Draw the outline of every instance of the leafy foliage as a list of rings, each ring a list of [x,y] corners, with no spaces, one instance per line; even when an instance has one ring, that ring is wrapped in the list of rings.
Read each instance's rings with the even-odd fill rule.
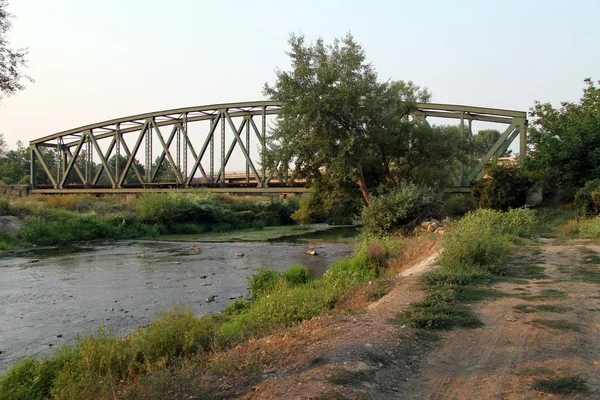
[[[528,139],[531,156],[528,160],[528,168],[543,174],[544,182],[547,189],[558,187],[574,192],[578,188],[583,187],[586,182],[600,177],[600,90],[591,79],[586,79],[582,96],[579,103],[563,102],[558,110],[549,103],[542,103],[536,102],[530,113],[532,120],[532,128],[528,130]]]
[[[341,205],[350,215],[370,200],[369,188],[385,184],[393,186],[403,178],[414,180],[439,180],[447,160],[454,156],[453,140],[446,140],[456,132],[417,123],[409,117],[416,108],[416,103],[430,100],[430,93],[411,82],[379,82],[374,68],[368,64],[363,50],[350,35],[334,41],[332,45],[327,45],[320,39],[313,45],[306,45],[304,37],[291,35],[290,40],[292,70],[278,71],[275,85],[265,85],[265,95],[283,103],[277,118],[277,124],[270,134],[269,141],[270,150],[265,154],[270,167],[293,165],[295,175],[304,177],[315,186],[317,200],[314,205],[327,209]]]
[[[527,192],[534,186],[535,180],[531,172],[518,165],[488,164],[485,169],[488,177],[476,183],[472,193],[475,205],[479,207],[506,211],[511,208],[523,207],[526,203]]]
[[[418,222],[422,219],[436,215],[442,200],[442,193],[438,189],[422,184],[416,184],[403,181],[398,186],[394,187],[386,193],[373,198],[371,207],[365,207],[362,213],[363,229],[367,235],[382,236],[395,230],[397,230],[409,224],[414,224]]]
[[[575,201],[576,205],[581,211],[584,216],[597,215],[600,213],[600,179],[595,179],[586,182],[584,186],[579,190],[577,192],[575,196]]]
[[[13,16],[7,10],[8,2],[2,1],[0,4],[0,100],[5,95],[9,96],[25,88],[21,81],[23,78],[31,80],[32,79],[21,73],[21,68],[26,67],[26,61],[27,49],[20,49],[16,50],[11,48],[6,34],[10,31],[12,25],[10,20]]]
[[[502,134],[498,130],[492,129],[479,130],[473,137],[472,140],[473,152],[476,157],[480,158],[486,155],[486,154],[498,140]],[[500,157],[510,157],[512,153],[512,150],[508,149]]]

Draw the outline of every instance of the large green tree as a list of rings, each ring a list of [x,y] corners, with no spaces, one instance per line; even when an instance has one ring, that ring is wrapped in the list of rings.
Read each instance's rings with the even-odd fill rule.
[[[27,49],[12,49],[8,40],[8,33],[11,28],[11,21],[12,15],[7,11],[8,3],[7,1],[0,0],[0,100],[5,96],[9,96],[24,88],[22,81],[23,79],[32,80],[27,76],[22,74],[21,69],[26,66],[26,61]]]
[[[291,49],[288,53],[291,60],[291,69],[287,71],[278,70],[274,85],[265,84],[264,94],[283,103],[275,126],[269,134],[269,149],[265,154],[269,167],[290,165],[295,175],[307,178],[317,189],[317,194],[330,203],[353,202],[361,198],[370,205],[370,189],[375,186],[394,186],[399,179],[416,177],[421,159],[417,153],[438,138],[431,134],[434,129],[409,117],[416,108],[416,103],[430,100],[430,93],[411,82],[395,81],[380,82],[374,69],[367,61],[362,47],[349,34],[327,46],[321,38],[312,45],[306,44],[304,36],[291,35],[289,42]]]
[[[592,179],[600,178],[600,90],[591,79],[586,79],[582,97],[578,103],[563,102],[559,108],[555,108],[549,103],[536,102],[530,113],[532,125],[528,132],[528,140],[530,157],[527,164],[530,169],[543,175],[546,189],[559,187],[571,191],[584,186],[585,182]]]
[[[472,142],[473,150],[473,154],[478,158],[484,157],[487,153],[498,140],[501,136],[501,132],[495,129],[485,129],[477,132],[473,137]],[[505,157],[510,157],[512,154],[512,150],[508,149],[500,156]]]

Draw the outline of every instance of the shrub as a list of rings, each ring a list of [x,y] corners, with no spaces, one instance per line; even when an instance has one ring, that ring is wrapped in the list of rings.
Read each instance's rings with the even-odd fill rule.
[[[0,250],[4,250],[13,249],[15,246],[17,242],[15,238],[9,233],[7,231],[1,230],[0,231]]]
[[[438,207],[442,200],[442,193],[436,188],[422,184],[416,184],[408,182],[403,182],[386,193],[372,198],[371,207],[365,207],[362,212],[363,229],[367,235],[382,236],[390,232],[406,226],[410,224],[416,224],[422,219],[437,215]]]
[[[301,285],[307,283],[310,279],[310,275],[308,270],[306,267],[298,265],[299,266],[294,266],[290,267],[283,271],[282,275],[284,279],[290,287]]]
[[[483,267],[491,273],[499,273],[506,260],[510,246],[510,236],[524,237],[531,236],[535,219],[535,211],[526,208],[522,208],[503,213],[492,210],[481,209],[466,215],[456,225],[443,239],[444,249],[441,255],[440,264],[445,265],[452,265],[456,263]]]
[[[244,312],[250,308],[251,304],[250,302],[243,300],[235,300],[234,302],[224,308],[222,312],[226,315],[230,316],[239,314],[243,312]]]
[[[10,205],[8,199],[4,198],[0,198],[0,216],[9,215],[10,215]]]
[[[477,182],[473,189],[472,194],[475,205],[482,208],[489,208],[497,210],[507,210],[511,208],[516,208],[523,207],[526,203],[527,192],[534,186],[534,177],[522,167],[517,165],[488,164],[485,168],[488,177]]]
[[[61,359],[39,360],[35,358],[29,358],[18,362],[7,372],[5,376],[0,377],[0,398],[5,399],[44,399],[49,397],[51,389],[55,379],[59,372]]]
[[[379,271],[383,269],[387,260],[389,256],[389,253],[387,249],[378,243],[372,243],[367,246],[365,251],[365,255],[369,264],[370,265],[375,267]]]
[[[277,271],[262,269],[256,273],[249,277],[249,284],[251,292],[253,299],[257,299],[270,293],[274,290],[279,283],[281,279],[280,275]]]
[[[312,222],[312,218],[311,213],[312,215],[311,205],[313,201],[312,199],[312,195],[308,195],[306,196],[302,196],[299,201],[299,208],[290,216],[296,223],[300,225],[304,225],[308,224]]]
[[[575,195],[575,203],[576,205],[584,216],[597,215],[600,213],[600,179],[596,179],[585,182],[584,187],[578,190]]]
[[[465,194],[452,194],[445,198],[444,201],[443,215],[446,216],[453,217],[462,216],[471,211],[475,208],[472,196]]]

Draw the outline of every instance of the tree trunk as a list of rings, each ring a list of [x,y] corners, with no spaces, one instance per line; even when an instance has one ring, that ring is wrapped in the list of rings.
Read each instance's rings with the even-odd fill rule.
[[[368,206],[369,207],[373,206],[372,205],[369,192],[365,181],[364,178],[362,167],[359,165],[357,168],[358,174],[358,178],[357,182],[360,188],[364,198]]]

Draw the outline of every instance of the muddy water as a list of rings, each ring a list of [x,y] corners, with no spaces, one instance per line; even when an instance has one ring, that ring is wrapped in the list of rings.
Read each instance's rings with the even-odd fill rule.
[[[191,243],[128,241],[54,249],[40,249],[0,256],[0,372],[5,370],[16,360],[28,355],[50,356],[53,346],[71,342],[76,335],[96,330],[101,325],[111,326],[114,333],[123,333],[137,326],[149,323],[156,311],[178,304],[192,307],[198,315],[219,311],[237,298],[248,297],[247,278],[260,268],[281,269],[298,264],[306,265],[314,274],[321,274],[336,260],[350,254],[353,245],[332,243],[312,246],[318,253],[317,257],[304,254],[309,247],[305,244],[275,243],[205,243],[197,246],[201,251],[198,255],[190,251]],[[210,296],[215,296],[213,302],[205,302]],[[245,256],[234,256],[241,252]]]

